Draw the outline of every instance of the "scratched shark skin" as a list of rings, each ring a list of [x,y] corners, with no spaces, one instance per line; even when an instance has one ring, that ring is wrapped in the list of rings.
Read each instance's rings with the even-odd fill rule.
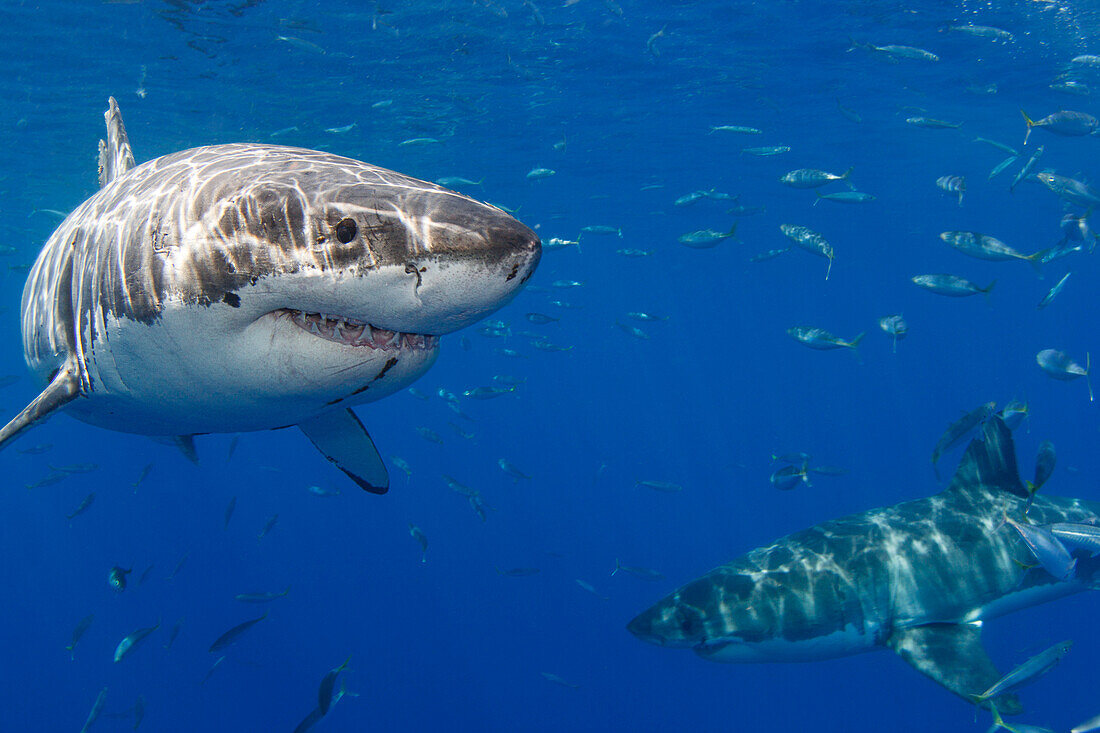
[[[986,424],[983,439],[972,442],[949,488],[938,495],[828,521],[761,547],[688,583],[632,620],[627,628],[639,638],[661,646],[690,648],[705,659],[727,662],[813,661],[890,647],[919,670],[962,697],[982,692],[1000,677],[981,645],[979,621],[1097,587],[1100,561],[1078,550],[1078,573],[1065,583],[1041,569],[1015,529],[1002,522],[1004,514],[1021,518],[1027,495],[1018,477],[1011,434],[998,417]],[[1028,515],[1034,523],[1093,522],[1100,519],[1100,503],[1039,495]],[[1013,694],[994,699],[1000,709],[1018,713],[1022,709]]]

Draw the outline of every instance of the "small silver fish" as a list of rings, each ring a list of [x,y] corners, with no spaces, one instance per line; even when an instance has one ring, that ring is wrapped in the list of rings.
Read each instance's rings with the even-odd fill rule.
[[[1006,158],[991,170],[988,176],[987,180],[991,180],[997,176],[1013,164],[1018,160],[1018,156],[1013,155]]]
[[[1030,658],[1009,672],[982,693],[972,696],[975,701],[982,702],[1004,693],[1016,690],[1024,685],[1033,681],[1052,669],[1070,649],[1074,643],[1067,640],[1054,645]]]
[[[1055,112],[1035,122],[1021,109],[1020,111],[1027,125],[1027,130],[1024,141],[1025,147],[1032,129],[1039,128],[1060,136],[1082,136],[1096,133],[1100,125],[1100,120],[1087,113],[1065,110]]]
[[[963,123],[960,122],[956,123],[928,117],[924,116],[916,116],[905,119],[906,123],[918,127],[929,129],[958,129]]]
[[[750,257],[748,261],[751,263],[758,263],[773,259],[778,256],[790,251],[791,247],[787,247],[771,249],[757,254]]]
[[[813,206],[823,200],[841,203],[852,204],[862,204],[871,202],[876,200],[875,196],[868,193],[856,191],[838,192],[825,194],[815,191],[816,197]]]
[[[941,273],[937,274],[921,275],[912,277],[911,281],[915,284],[934,293],[951,297],[965,297],[980,294],[988,296],[996,283],[995,279],[987,287],[982,288],[963,278],[954,275]]]
[[[831,272],[831,267],[835,258],[833,247],[821,234],[805,226],[785,224],[781,224],[780,229],[783,234],[802,250],[827,259],[828,263],[825,279],[828,280]]]
[[[1043,297],[1037,305],[1037,309],[1042,309],[1048,306],[1063,289],[1072,272],[1067,272]]]
[[[999,416],[1005,424],[1010,430],[1016,430],[1028,415],[1029,409],[1027,403],[1019,400],[1012,400],[1000,411]]]
[[[616,575],[620,570],[626,573],[645,580],[654,581],[661,580],[665,578],[664,574],[656,570],[638,566],[623,565],[618,558],[616,558],[614,568],[611,572],[612,576]]]
[[[794,188],[803,189],[816,188],[835,181],[843,181],[847,183],[853,168],[849,168],[845,173],[839,175],[816,169],[798,169],[790,171],[779,178],[780,182]]]
[[[710,130],[711,133],[720,131],[741,134],[761,134],[761,130],[757,128],[744,126],[732,125],[720,125],[718,126],[712,126]]]
[[[852,339],[846,341],[820,328],[804,326],[797,326],[787,329],[788,335],[810,348],[818,350],[832,350],[842,348],[849,348],[858,353],[858,347],[866,333],[861,333]]]
[[[141,642],[156,630],[160,625],[159,620],[156,625],[139,629],[123,638],[117,646],[114,655],[114,662],[117,663],[130,654],[136,647]]]
[[[679,484],[671,482],[658,480],[636,480],[635,486],[649,489],[664,493],[677,493],[683,490],[683,486]]]
[[[1033,154],[1017,174],[1009,188],[1010,192],[1014,192],[1015,187],[1023,180],[1027,179],[1037,166],[1038,162],[1044,151],[1044,146],[1039,146]],[[1058,193],[1050,182],[1054,178],[1044,178],[1042,174],[1037,174],[1036,178],[1050,187]]]
[[[770,477],[770,483],[777,489],[787,491],[792,490],[800,486],[812,486],[808,474],[807,464],[803,463],[799,465],[790,465],[784,466],[774,471]]]
[[[514,481],[523,480],[529,480],[532,478],[520,470],[515,465],[505,458],[500,458],[498,461],[498,465],[502,471],[512,477]]]
[[[954,175],[946,175],[936,179],[936,186],[946,193],[950,193],[957,194],[958,198],[957,203],[961,207],[966,188],[965,177]]]
[[[736,221],[731,228],[726,232],[720,232],[710,229],[698,230],[681,235],[678,239],[680,243],[686,246],[697,249],[705,249],[712,248],[724,240],[735,237],[735,233],[737,226]]]
[[[1090,371],[1090,355],[1086,352],[1086,363],[1084,367],[1073,361],[1068,355],[1061,351],[1053,349],[1046,349],[1039,352],[1036,356],[1036,360],[1041,369],[1051,378],[1062,381],[1069,381],[1084,376],[1088,387],[1090,402],[1094,401],[1094,395],[1088,375]]]
[[[548,178],[555,175],[556,171],[551,169],[540,167],[536,167],[527,173],[526,177],[531,180],[538,180]]]
[[[441,141],[435,138],[427,137],[420,137],[418,138],[413,138],[404,140],[397,144],[399,147],[412,146],[417,146],[440,143]]]
[[[602,595],[589,583],[581,579],[575,579],[576,584],[585,591],[604,601],[608,601],[609,597]]]
[[[896,314],[880,318],[878,322],[881,329],[892,336],[892,352],[896,353],[897,342],[905,338],[908,331],[908,326],[902,315]]]
[[[108,688],[104,686],[98,694],[82,728],[79,733],[87,733],[91,727],[97,720],[101,712],[105,702]]]
[[[328,487],[324,487],[316,485],[311,485],[307,487],[307,491],[314,496],[323,497],[332,497],[339,496],[341,493],[339,489]]]
[[[127,586],[127,577],[132,571],[132,569],[124,569],[116,565],[111,568],[108,577],[108,584],[114,590],[119,593],[123,592]]]
[[[78,622],[72,633],[71,642],[65,647],[70,653],[71,659],[75,659],[75,648],[94,620],[95,614],[89,614]]]
[[[408,523],[409,533],[418,543],[421,549],[421,563],[426,563],[426,554],[428,547],[428,541],[426,536],[422,530],[416,524]]]
[[[933,449],[931,460],[938,479],[938,461],[943,454],[961,443],[982,425],[996,411],[996,403],[991,401],[983,404],[972,410],[963,414],[959,419],[949,424]]]
[[[228,647],[233,644],[247,631],[252,627],[261,621],[267,618],[267,612],[263,616],[245,621],[233,627],[222,634],[213,642],[208,651],[212,652],[217,652]]]
[[[1032,554],[1049,574],[1064,582],[1069,580],[1075,573],[1077,560],[1071,557],[1069,553],[1057,538],[1048,530],[1042,527],[1018,522],[1005,514],[1004,521],[1016,529]]]
[[[625,333],[635,338],[642,340],[647,340],[650,338],[649,334],[639,328],[629,324],[627,324],[617,320],[616,325]]]
[[[70,520],[83,513],[89,509],[95,499],[95,493],[91,491],[72,512],[65,517]]]
[[[289,593],[290,587],[289,585],[281,592],[259,592],[243,593],[235,595],[235,600],[247,603],[268,603],[280,598],[286,597]]]
[[[423,439],[439,445],[443,445],[443,440],[439,435],[439,434],[427,427],[416,427],[415,430]]]
[[[790,152],[791,147],[783,145],[777,145],[775,146],[747,147],[741,149],[741,153],[762,157],[768,157]]]

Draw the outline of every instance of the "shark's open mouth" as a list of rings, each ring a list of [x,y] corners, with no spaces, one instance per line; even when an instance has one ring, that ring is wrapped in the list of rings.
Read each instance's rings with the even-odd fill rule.
[[[439,337],[431,335],[399,332],[380,328],[356,320],[335,316],[288,309],[278,309],[275,313],[276,318],[286,317],[299,327],[315,336],[351,347],[364,347],[386,351],[402,349],[430,349],[438,346]]]

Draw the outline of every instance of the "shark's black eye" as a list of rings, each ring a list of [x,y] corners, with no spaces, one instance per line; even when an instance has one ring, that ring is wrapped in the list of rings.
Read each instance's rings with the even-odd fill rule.
[[[357,235],[357,226],[355,221],[349,217],[339,221],[335,227],[335,233],[337,238],[341,243],[346,244],[352,241]]]

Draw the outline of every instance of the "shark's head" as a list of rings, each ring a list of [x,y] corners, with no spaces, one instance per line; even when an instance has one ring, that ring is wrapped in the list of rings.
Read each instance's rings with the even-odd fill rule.
[[[236,144],[211,146],[168,155],[136,167],[110,182],[64,222],[53,238],[96,237],[95,256],[73,263],[74,314],[91,322],[91,328],[76,325],[89,374],[85,394],[95,390],[145,412],[142,418],[127,420],[144,432],[200,432],[255,429],[293,423],[328,410],[377,399],[409,385],[435,361],[440,336],[468,325],[508,303],[534,273],[542,246],[536,234],[504,211],[447,189],[355,160],[317,151],[277,146]],[[44,350],[33,303],[24,305],[24,330],[28,359],[34,367],[36,352],[58,353],[52,342]],[[88,408],[89,420],[108,426],[125,408]],[[36,286],[36,277],[51,270],[48,258],[31,273],[24,299],[49,290]]]
[[[832,573],[814,574],[799,572],[791,566],[775,572],[761,571],[743,562],[734,562],[685,585],[633,619],[627,629],[640,639],[664,647],[691,648],[702,657],[721,662],[764,662],[815,659],[849,653],[870,642],[864,634],[863,616],[857,597],[845,592]]]

